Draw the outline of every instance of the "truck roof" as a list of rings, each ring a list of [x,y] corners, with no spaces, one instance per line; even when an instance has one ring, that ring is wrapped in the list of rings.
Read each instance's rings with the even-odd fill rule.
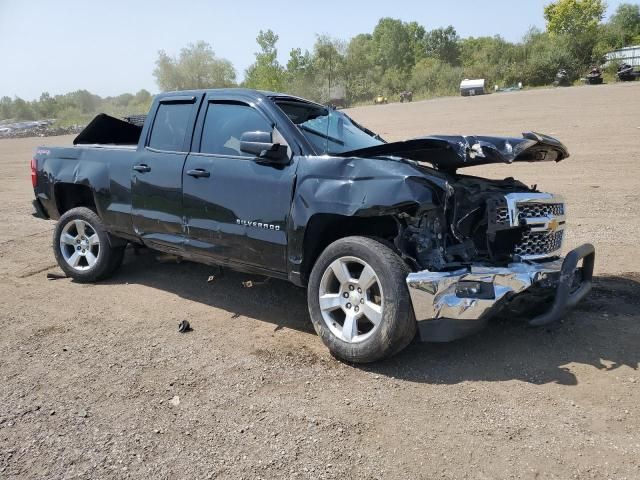
[[[196,95],[204,93],[210,93],[214,92],[219,93],[237,94],[239,93],[259,99],[266,97],[271,98],[284,98],[301,101],[318,105],[317,103],[294,95],[269,91],[244,88],[222,88],[218,89],[207,89],[185,90],[166,92],[161,93],[157,95],[157,98],[161,99],[165,97],[169,97],[177,95],[187,95],[191,94]]]

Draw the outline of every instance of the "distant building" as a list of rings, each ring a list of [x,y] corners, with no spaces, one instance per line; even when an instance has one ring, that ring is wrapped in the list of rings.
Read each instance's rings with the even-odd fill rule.
[[[613,63],[618,64],[625,63],[635,67],[636,66],[640,66],[640,44],[635,46],[630,46],[619,49],[609,53],[605,54],[606,61],[605,65],[608,65],[613,62]]]

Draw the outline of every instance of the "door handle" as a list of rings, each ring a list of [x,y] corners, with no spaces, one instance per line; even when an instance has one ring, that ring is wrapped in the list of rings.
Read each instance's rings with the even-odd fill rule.
[[[203,177],[207,178],[210,177],[210,172],[206,171],[202,169],[193,169],[186,171],[187,175],[197,178]]]
[[[133,168],[135,171],[143,173],[151,171],[151,169],[148,165],[144,164],[140,164],[138,165],[134,165]]]

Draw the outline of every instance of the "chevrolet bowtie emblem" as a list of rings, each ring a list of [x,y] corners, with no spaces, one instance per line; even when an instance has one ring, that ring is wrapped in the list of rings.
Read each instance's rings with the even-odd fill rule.
[[[558,229],[560,225],[558,221],[555,219],[550,220],[547,225],[549,231],[554,232]]]

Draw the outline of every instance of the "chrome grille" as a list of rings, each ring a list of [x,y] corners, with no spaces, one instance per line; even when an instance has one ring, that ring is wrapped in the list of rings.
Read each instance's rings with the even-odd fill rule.
[[[552,233],[540,232],[528,232],[524,234],[521,243],[515,246],[514,253],[522,257],[532,256],[547,255],[553,252],[560,250],[562,246],[564,231],[560,230]]]
[[[551,203],[547,204],[543,203],[520,203],[517,205],[519,218],[547,217],[560,216],[564,215],[564,204],[560,203]]]
[[[560,197],[544,193],[514,193],[505,196],[507,206],[496,208],[496,223],[513,227],[522,226],[528,226],[521,240],[515,247],[513,253],[526,260],[541,259],[559,255],[561,250],[564,236],[565,220],[565,208],[564,203]]]
[[[496,223],[501,224],[510,224],[509,209],[506,207],[498,207],[496,210]]]

